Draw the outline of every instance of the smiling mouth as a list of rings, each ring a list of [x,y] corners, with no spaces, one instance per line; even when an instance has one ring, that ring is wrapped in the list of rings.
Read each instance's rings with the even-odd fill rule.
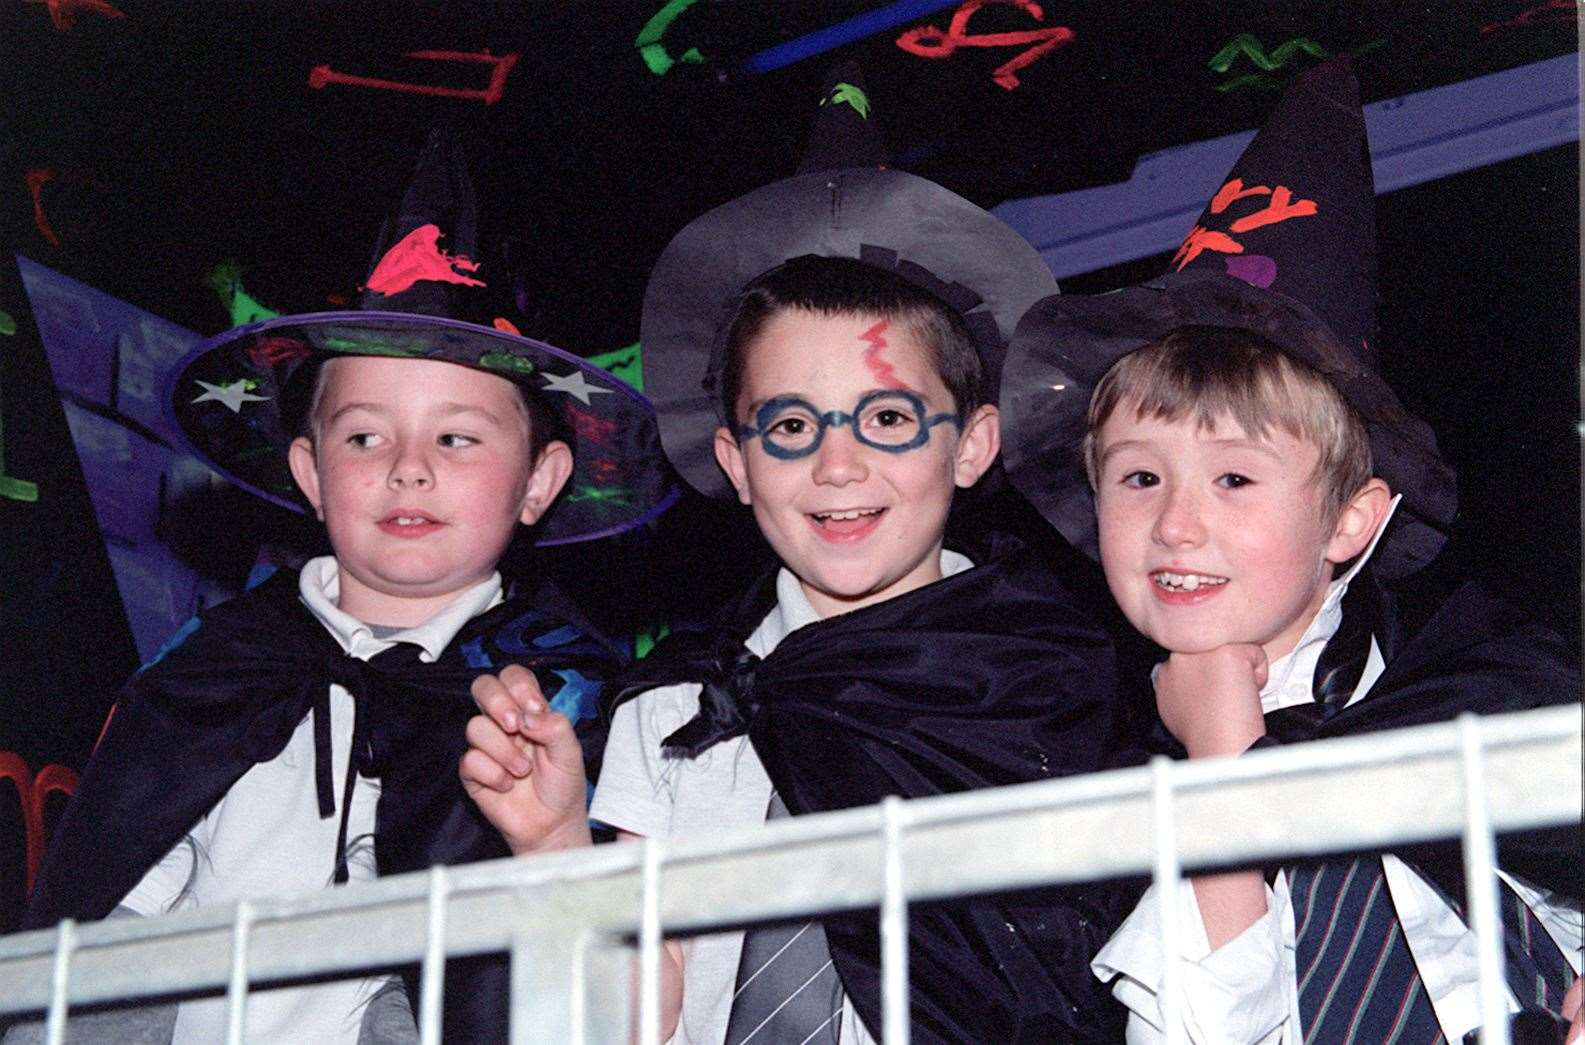
[[[881,514],[886,509],[880,508],[872,509],[855,509],[839,511],[811,513],[812,517],[821,525],[833,522],[848,522]]]
[[[869,533],[879,522],[886,508],[856,508],[843,510],[816,512],[808,514],[819,534],[828,539],[839,540],[860,537]]]
[[[1168,592],[1183,593],[1195,592],[1199,590],[1218,587],[1227,583],[1228,578],[1219,576],[1194,573],[1182,573],[1162,570],[1150,574],[1151,579],[1157,587]]]
[[[443,527],[445,524],[423,513],[415,512],[397,512],[378,520],[377,527],[388,534],[400,537],[417,537],[429,534]]]

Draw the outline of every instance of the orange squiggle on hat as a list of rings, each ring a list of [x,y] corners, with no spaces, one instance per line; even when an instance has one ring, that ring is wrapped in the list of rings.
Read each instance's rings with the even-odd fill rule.
[[[370,275],[366,284],[366,288],[388,296],[404,291],[420,281],[434,281],[482,287],[484,283],[462,273],[476,271],[480,265],[464,256],[451,256],[437,245],[442,232],[437,225],[430,223],[418,227],[404,237],[385,254]]]

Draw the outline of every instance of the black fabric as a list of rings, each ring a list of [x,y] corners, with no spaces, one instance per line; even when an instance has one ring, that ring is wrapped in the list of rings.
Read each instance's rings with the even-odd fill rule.
[[[1267,734],[1255,743],[1259,747],[1365,734],[1383,730],[1448,721],[1465,712],[1488,715],[1580,701],[1581,683],[1579,656],[1564,638],[1480,584],[1469,583],[1456,590],[1424,627],[1407,639],[1399,639],[1390,598],[1385,599],[1377,638],[1388,666],[1364,698],[1325,719],[1309,707],[1283,710],[1266,715]],[[1585,897],[1585,866],[1579,859],[1579,830],[1573,826],[1499,835],[1497,860],[1505,870],[1573,898]],[[1458,842],[1393,847],[1394,851],[1460,905],[1464,894],[1462,860]]]
[[[475,711],[469,687],[476,676],[517,662],[531,667],[552,703],[563,683],[558,668],[594,681],[611,677],[620,657],[611,646],[562,614],[566,601],[546,585],[468,622],[437,662],[424,665],[406,653],[365,662],[349,657],[299,599],[297,573],[281,570],[254,590],[204,613],[196,632],[128,684],[51,842],[23,918],[23,929],[45,928],[66,917],[90,921],[106,916],[153,865],[195,825],[251,766],[278,756],[303,718],[312,714],[326,742],[315,768],[323,816],[338,815],[329,779],[329,685],[342,683],[357,700],[352,761],[358,772],[382,781],[376,816],[375,853],[381,875],[508,856],[504,841],[467,797],[456,771],[467,745],[464,726]],[[505,1040],[508,968],[503,956],[447,962],[445,1034],[449,1041]]]
[[[746,731],[780,795],[794,815],[872,804],[891,794],[914,798],[1061,776],[1101,769],[1114,738],[1115,682],[1111,643],[1036,555],[1004,541],[982,565],[881,603],[799,628],[761,660],[743,652],[743,642],[775,603],[774,579],[768,578],[729,609],[714,636],[674,635],[631,669],[607,711],[649,689],[679,682],[704,682],[700,716],[666,740],[680,758]],[[917,1042],[1115,1041],[1121,1038],[1121,1011],[1087,966],[1136,897],[1131,887],[1086,885],[912,907],[909,918],[913,1040]],[[874,913],[829,916],[823,920],[845,989],[869,1029],[879,1037],[879,933]]]

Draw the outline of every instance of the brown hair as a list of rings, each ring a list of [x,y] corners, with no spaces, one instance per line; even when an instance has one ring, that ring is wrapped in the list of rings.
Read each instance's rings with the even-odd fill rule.
[[[541,453],[550,442],[565,438],[562,427],[552,409],[525,384],[497,374],[510,382],[517,392],[516,402],[528,430],[528,446],[530,467],[538,462]],[[322,404],[328,383],[326,379],[330,363],[340,357],[332,356],[316,365],[311,388],[297,433],[308,438],[317,446],[319,440]]]
[[[1364,423],[1329,379],[1257,333],[1235,328],[1190,325],[1179,327],[1119,360],[1096,386],[1089,406],[1083,452],[1092,489],[1098,482],[1097,432],[1120,406],[1131,403],[1137,415],[1172,422],[1192,415],[1202,429],[1211,429],[1222,417],[1231,417],[1250,437],[1263,437],[1274,427],[1315,446],[1320,454],[1313,479],[1320,484],[1329,522],[1334,521],[1346,503],[1373,476],[1371,454]]]
[[[960,416],[966,417],[983,402],[984,369],[974,341],[961,316],[936,296],[896,274],[851,258],[806,255],[787,262],[753,280],[740,295],[726,336],[725,355],[717,386],[721,415],[728,424],[736,421],[737,400],[741,391],[747,350],[771,317],[794,308],[822,315],[871,315],[892,320],[902,326],[928,350]]]

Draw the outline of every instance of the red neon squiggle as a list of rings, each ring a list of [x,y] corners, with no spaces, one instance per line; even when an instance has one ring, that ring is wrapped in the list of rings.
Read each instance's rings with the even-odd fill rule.
[[[407,290],[418,281],[433,281],[483,287],[484,283],[462,273],[476,271],[480,265],[465,256],[451,256],[438,246],[441,230],[431,222],[416,228],[388,250],[370,274],[366,288],[389,296]]]
[[[1548,24],[1552,25],[1578,23],[1580,13],[1576,0],[1550,0],[1526,11],[1509,20],[1482,25],[1480,31],[1483,35],[1509,28],[1527,26],[1533,24]]]
[[[332,84],[339,84],[375,89],[476,101],[490,106],[499,101],[504,91],[505,82],[520,56],[515,51],[496,57],[487,50],[478,53],[436,50],[418,50],[405,53],[406,58],[434,61],[452,61],[488,64],[491,68],[489,83],[484,89],[470,89],[396,81],[337,72],[328,65],[317,65],[309,72],[308,85],[316,90]]]
[[[946,31],[932,25],[919,26],[904,32],[894,41],[898,47],[920,57],[943,58],[950,56],[960,46],[992,47],[1017,46],[1028,43],[1036,43],[993,71],[992,80],[1005,89],[1012,90],[1021,85],[1016,73],[1048,53],[1074,40],[1076,36],[1070,28],[1057,26],[1033,30],[972,35],[968,31],[968,24],[973,15],[988,3],[1004,3],[1018,7],[1038,22],[1044,20],[1043,9],[1033,0],[967,0],[955,11]]]
[[[892,366],[881,357],[880,352],[889,345],[883,335],[890,325],[890,320],[881,320],[858,336],[870,346],[864,350],[863,360],[865,365],[875,377],[880,387],[891,389],[907,389],[906,385],[898,379]]]
[[[53,24],[58,31],[68,32],[73,28],[77,11],[82,10],[91,11],[112,18],[125,18],[126,14],[104,0],[27,0],[31,3],[41,3],[46,6]]]
[[[42,190],[47,183],[60,175],[59,170],[47,167],[30,170],[26,176],[26,181],[33,203],[35,225],[48,242],[57,247],[61,245],[60,238],[49,222],[42,204]]]
[[[58,764],[47,765],[35,776],[25,761],[16,752],[0,752],[0,780],[10,780],[16,788],[25,831],[26,886],[30,892],[44,855],[46,839],[44,819],[45,803],[50,794],[58,792],[69,796],[75,793],[79,777],[73,770]]]

